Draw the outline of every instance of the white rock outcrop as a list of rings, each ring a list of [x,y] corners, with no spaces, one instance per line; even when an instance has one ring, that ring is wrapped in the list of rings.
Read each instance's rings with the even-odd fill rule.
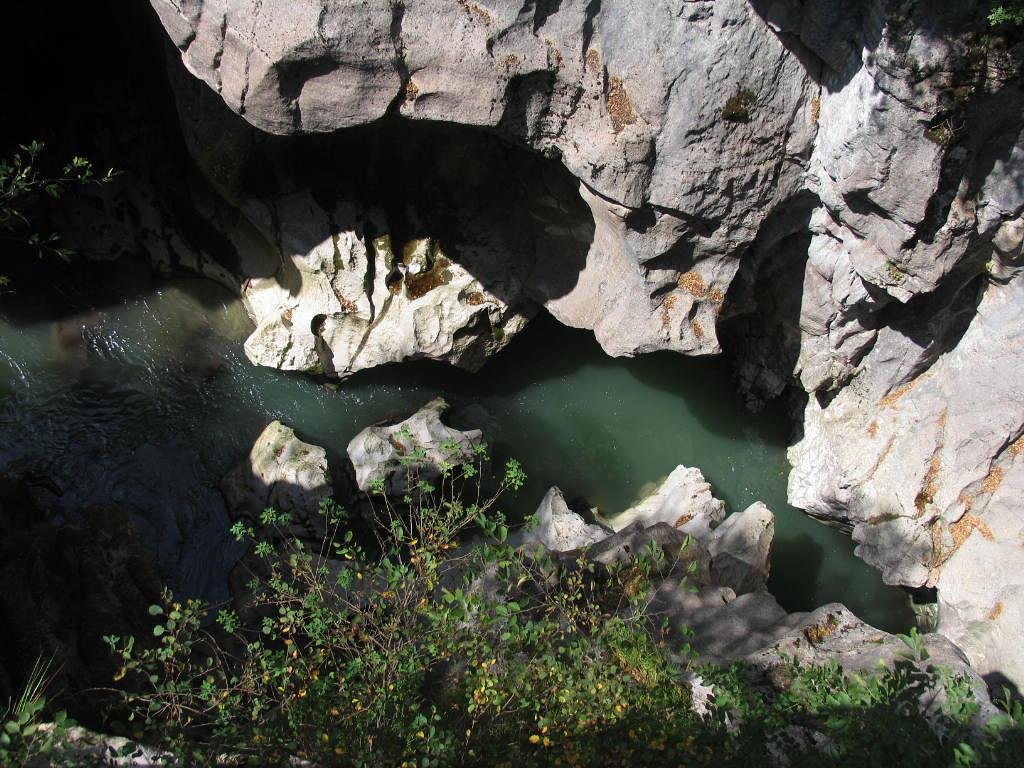
[[[333,496],[332,481],[324,448],[301,441],[293,430],[277,420],[267,426],[256,440],[247,458],[222,479],[221,488],[232,519],[255,523],[267,507],[291,515],[291,522],[284,532],[297,538],[319,539],[326,529],[325,522],[317,513],[320,502]]]
[[[616,531],[621,530],[637,522],[646,527],[663,522],[699,539],[705,539],[710,533],[725,518],[725,503],[713,496],[711,487],[699,469],[680,465],[642,499],[621,513],[605,518],[599,518],[599,522]]]
[[[435,479],[439,476],[442,463],[456,464],[474,459],[476,446],[482,444],[482,433],[478,430],[459,431],[444,424],[440,418],[448,408],[447,402],[441,398],[435,398],[402,422],[388,426],[372,426],[363,430],[350,441],[347,450],[348,456],[354,467],[357,487],[362,492],[370,492],[375,481],[384,482],[384,492],[391,496],[401,496],[411,491],[410,481]]]

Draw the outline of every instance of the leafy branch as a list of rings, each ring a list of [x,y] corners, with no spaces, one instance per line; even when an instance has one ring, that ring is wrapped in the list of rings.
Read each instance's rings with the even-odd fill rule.
[[[88,159],[76,156],[63,166],[59,174],[50,175],[40,170],[37,164],[45,146],[42,142],[34,141],[19,146],[12,156],[0,159],[0,239],[14,242],[30,247],[41,257],[48,252],[66,260],[73,252],[60,244],[58,233],[43,233],[38,231],[31,218],[32,211],[42,197],[58,201],[71,189],[89,184],[107,183],[118,175],[112,168],[99,176]],[[0,285],[6,284],[6,279],[0,276]]]

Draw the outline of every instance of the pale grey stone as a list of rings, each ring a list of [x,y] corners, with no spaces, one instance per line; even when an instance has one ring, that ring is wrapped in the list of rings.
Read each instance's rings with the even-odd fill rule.
[[[712,495],[711,487],[698,469],[680,465],[642,499],[625,511],[610,517],[602,517],[597,521],[617,531],[637,523],[647,527],[663,522],[702,541],[725,518],[725,504]]]
[[[459,431],[445,425],[440,419],[449,406],[443,398],[435,398],[402,422],[388,426],[372,426],[363,430],[350,441],[346,452],[355,469],[356,485],[360,491],[371,492],[374,481],[383,481],[385,494],[399,497],[414,490],[417,480],[429,481],[438,477],[444,461],[454,465],[474,459],[476,446],[481,444],[483,434],[478,430]]]
[[[325,449],[301,441],[293,430],[276,420],[267,426],[256,440],[247,458],[222,479],[221,488],[232,519],[255,523],[266,508],[291,515],[291,523],[285,527],[285,533],[295,537],[316,540],[321,539],[326,529],[325,519],[318,514],[321,502],[332,497],[333,488]]]
[[[743,511],[730,514],[705,540],[712,557],[712,576],[716,583],[729,586],[738,594],[765,591],[770,569],[770,557],[775,525],[774,515],[763,503],[757,502]]]
[[[516,534],[510,543],[514,546],[531,545],[538,544],[553,552],[564,552],[585,547],[607,538],[611,531],[601,526],[587,523],[582,516],[568,507],[561,490],[557,487],[552,487],[544,496],[534,516],[534,526]]]

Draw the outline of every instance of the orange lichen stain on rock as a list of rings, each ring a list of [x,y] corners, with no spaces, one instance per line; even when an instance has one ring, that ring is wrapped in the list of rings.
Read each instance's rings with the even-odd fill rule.
[[[985,479],[982,486],[982,493],[991,494],[996,493],[1002,482],[1004,473],[1001,467],[993,467],[988,474]]]
[[[886,444],[874,465],[868,474],[867,479],[872,478],[891,452],[895,441],[895,433],[889,436]]]
[[[340,296],[339,301],[344,312],[352,314],[356,313],[358,309],[356,302],[349,298]]]
[[[1021,454],[1024,450],[1024,435],[1022,435],[1009,446],[1009,451],[1011,455],[1015,457]]]
[[[470,0],[458,0],[460,6],[469,14],[476,17],[485,24],[491,24],[493,20],[491,15],[486,8],[484,8],[477,3]]]
[[[671,326],[671,311],[675,306],[677,302],[677,297],[674,295],[667,295],[663,301],[661,307],[661,320],[662,328],[666,330]]]
[[[466,294],[464,298],[465,303],[470,306],[479,306],[486,303],[486,298],[482,292],[477,291],[473,291]]]
[[[637,119],[637,115],[626,90],[622,78],[613,76],[609,78],[606,100],[608,112],[611,120],[614,133],[619,133],[628,125],[635,123]]]
[[[876,420],[874,420],[868,425],[867,432],[868,436],[873,438],[877,436],[878,430],[878,424]]]
[[[404,93],[406,101],[414,101],[417,97],[419,93],[419,88],[413,80],[409,79],[405,85]]]
[[[994,537],[991,530],[987,524],[982,521],[979,517],[971,513],[967,513],[956,522],[950,526],[950,532],[953,537],[955,550],[967,539],[975,529],[987,540],[992,541]]]
[[[915,387],[920,380],[924,377],[924,373],[922,375],[894,389],[881,399],[878,404],[881,407],[889,407],[893,405],[908,392]]]
[[[674,522],[673,527],[678,529],[682,527],[694,519],[694,514],[683,514]]]
[[[714,288],[709,288],[707,292],[707,298],[719,306],[723,304],[725,300],[725,295],[720,291]]]
[[[988,621],[994,621],[1000,617],[1004,611],[1004,605],[1002,601],[997,601],[989,612],[986,617]]]
[[[935,495],[938,490],[936,478],[941,469],[941,461],[936,454],[932,459],[922,482],[922,487],[915,499],[915,506],[918,518],[924,513],[926,505],[933,503]]]
[[[514,53],[510,53],[502,59],[502,63],[506,71],[510,71],[516,67],[519,63],[519,59]]]
[[[987,524],[974,514],[967,512],[958,520],[949,526],[949,532],[953,543],[948,549],[943,546],[943,541],[941,521],[937,520],[931,524],[931,533],[933,552],[932,568],[936,573],[928,579],[933,585],[937,578],[937,569],[946,563],[959,549],[976,529],[985,539],[990,541],[994,540],[993,533]]]
[[[813,644],[818,644],[829,638],[837,629],[839,625],[839,621],[836,615],[830,613],[825,620],[804,629],[804,636]]]
[[[705,335],[704,330],[700,323],[695,319],[690,321],[691,329],[695,337],[699,340],[703,339]]]
[[[679,287],[687,291],[692,295],[698,298],[704,298],[708,296],[708,290],[701,274],[693,270],[689,270],[679,276],[677,283]]]
[[[600,56],[597,50],[591,48],[586,53],[584,61],[586,70],[591,71],[598,71],[600,67]]]
[[[811,107],[810,114],[812,123],[817,125],[819,121],[821,105],[821,101],[820,97],[815,97],[811,102]]]
[[[550,39],[545,38],[545,43],[547,50],[549,65],[557,69],[563,68],[564,63],[564,59],[561,52]]]

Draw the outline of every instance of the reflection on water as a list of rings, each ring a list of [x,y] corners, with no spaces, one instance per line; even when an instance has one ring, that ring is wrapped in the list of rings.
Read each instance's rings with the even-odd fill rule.
[[[524,463],[530,481],[509,505],[511,514],[531,512],[549,486],[558,483],[569,497],[583,496],[609,514],[621,510],[680,463],[699,467],[732,511],[762,499],[778,515],[771,589],[788,609],[807,609],[836,599],[881,628],[906,629],[911,619],[901,591],[883,586],[879,574],[854,558],[850,539],[785,505],[787,420],[779,409],[751,416],[733,394],[725,362],[660,353],[631,360],[607,359],[589,333],[566,328],[540,317],[508,349],[476,375],[425,362],[379,369],[348,380],[335,390],[313,380],[251,366],[241,351],[250,326],[240,303],[206,281],[186,280],[134,291],[131,298],[54,320],[0,320],[0,471],[42,473],[56,483],[63,495],[40,490],[41,500],[54,515],[112,501],[128,511],[175,589],[216,600],[224,595],[224,575],[239,553],[226,535],[227,515],[216,483],[245,454],[268,420],[279,419],[338,457],[357,430],[382,418],[410,412],[440,393],[491,440],[497,460],[513,454]]]

